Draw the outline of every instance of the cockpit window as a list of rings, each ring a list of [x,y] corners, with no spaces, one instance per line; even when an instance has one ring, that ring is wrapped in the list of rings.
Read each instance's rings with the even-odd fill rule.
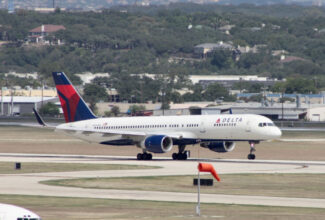
[[[274,126],[274,123],[269,123],[263,122],[265,123],[259,123],[258,126],[260,127],[273,126]]]

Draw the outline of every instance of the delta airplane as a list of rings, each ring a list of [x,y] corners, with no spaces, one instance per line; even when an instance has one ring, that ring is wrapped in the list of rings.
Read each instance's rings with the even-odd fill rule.
[[[12,205],[6,204],[1,204],[0,202],[0,220],[41,220],[41,218],[36,214],[28,210],[27,209]]]
[[[255,159],[255,144],[263,141],[277,138],[281,136],[281,130],[269,119],[261,115],[243,114],[239,115],[233,114],[205,115],[173,116],[122,117],[102,118],[96,117],[88,107],[85,102],[63,72],[53,72],[53,76],[63,111],[66,123],[57,126],[56,130],[89,142],[93,142],[108,145],[135,145],[142,149],[143,153],[137,155],[137,160],[152,160],[152,153],[165,153],[171,151],[174,145],[178,145],[178,153],[174,153],[171,157],[175,160],[187,160],[188,153],[185,149],[186,145],[191,145],[199,143],[201,147],[207,148],[214,152],[223,153],[232,151],[235,147],[235,142],[240,141],[247,141],[250,146],[250,152],[247,159]],[[36,111],[35,112],[36,116],[40,124],[45,125],[45,124]]]

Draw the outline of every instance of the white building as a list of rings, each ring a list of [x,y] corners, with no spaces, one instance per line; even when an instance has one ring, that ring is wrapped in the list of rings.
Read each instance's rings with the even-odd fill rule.
[[[37,109],[41,107],[42,103],[45,104],[48,102],[55,102],[59,99],[56,97],[34,97],[14,96],[5,96],[1,97],[0,95],[0,115],[15,115],[30,114],[33,112],[33,108]]]

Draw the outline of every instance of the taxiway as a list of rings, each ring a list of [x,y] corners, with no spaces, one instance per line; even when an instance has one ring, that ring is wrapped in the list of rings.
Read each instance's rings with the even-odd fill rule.
[[[128,165],[138,165],[159,166],[159,169],[129,170],[86,171],[70,172],[35,173],[29,174],[0,174],[0,194],[49,196],[93,198],[160,201],[179,202],[196,202],[198,194],[194,193],[165,192],[128,190],[90,189],[55,186],[44,185],[39,183],[40,181],[75,178],[112,177],[164,176],[177,175],[196,175],[198,160],[194,159],[186,161],[175,161],[165,158],[160,158],[150,161],[138,161],[128,157],[105,156],[68,155],[20,154],[0,154],[0,161],[11,162],[22,162],[67,163],[125,164]],[[262,173],[325,173],[325,162],[319,161],[288,161],[258,160],[254,161],[240,160],[234,160],[210,159],[201,161],[207,161],[213,164],[219,174]],[[222,194],[201,194],[201,202],[206,203],[218,203],[231,204],[294,207],[325,208],[325,199],[297,198],[258,196],[228,195]]]

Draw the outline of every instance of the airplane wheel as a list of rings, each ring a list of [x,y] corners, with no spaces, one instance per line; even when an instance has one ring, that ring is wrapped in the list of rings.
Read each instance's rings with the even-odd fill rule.
[[[142,155],[143,154],[139,153],[137,155],[137,160],[142,160]]]
[[[187,154],[185,153],[184,153],[180,154],[181,161],[182,160],[187,160]]]
[[[248,154],[248,159],[250,160],[254,160],[256,156],[254,155],[256,154]]]
[[[152,160],[152,154],[147,154],[147,158],[145,159],[149,160]]]
[[[172,159],[175,160],[179,159],[178,158],[178,154],[177,153],[173,153],[172,155]]]

